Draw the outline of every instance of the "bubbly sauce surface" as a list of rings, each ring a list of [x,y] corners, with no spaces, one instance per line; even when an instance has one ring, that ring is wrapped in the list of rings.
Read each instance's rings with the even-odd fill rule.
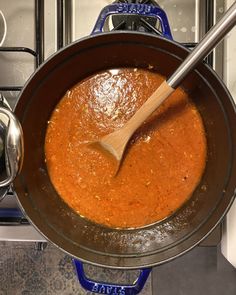
[[[116,163],[104,154],[88,145],[88,142],[94,141],[119,128],[134,114],[164,79],[158,74],[144,69],[122,68],[104,71],[96,74],[79,83],[67,92],[56,107],[53,112],[48,125],[45,142],[45,151],[47,167],[51,181],[61,198],[79,214],[97,223],[116,228],[126,228],[141,227],[162,220],[174,212],[189,198],[201,179],[205,166],[207,149],[205,132],[200,115],[188,96],[181,88],[177,89],[134,135],[128,146],[119,174],[114,178]]]

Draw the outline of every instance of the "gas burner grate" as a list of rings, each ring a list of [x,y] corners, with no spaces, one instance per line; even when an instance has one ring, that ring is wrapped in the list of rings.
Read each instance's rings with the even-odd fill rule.
[[[34,0],[35,4],[34,19],[35,17],[35,50],[25,47],[0,47],[0,52],[16,52],[27,53],[34,57],[35,69],[43,62],[44,58],[44,6],[45,0]],[[63,16],[62,18],[63,12],[63,6],[64,0],[57,0],[57,25],[58,23],[57,35],[58,49],[62,48],[63,40]],[[0,85],[0,91],[10,91],[17,92],[22,90],[23,86],[18,86],[12,85],[10,86]]]

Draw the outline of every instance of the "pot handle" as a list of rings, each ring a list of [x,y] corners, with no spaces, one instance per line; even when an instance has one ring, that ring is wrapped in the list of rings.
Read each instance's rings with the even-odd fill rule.
[[[6,163],[7,177],[4,181],[0,181],[0,187],[4,187],[8,185],[13,181],[20,171],[22,167],[23,159],[23,134],[22,129],[20,123],[13,113],[8,109],[4,107],[0,107],[0,112],[8,117],[8,125],[6,133],[5,142],[5,155]]]
[[[127,14],[140,15],[146,17],[153,17],[159,19],[161,25],[162,31],[162,35],[167,38],[172,40],[173,39],[170,28],[169,24],[168,19],[165,12],[160,7],[151,5],[142,4],[138,4],[130,3],[132,4],[122,3],[113,3],[113,4],[106,6],[102,9],[94,27],[92,31],[92,34],[101,33],[105,23],[106,18],[110,15],[119,14]]]
[[[133,295],[138,294],[142,290],[151,271],[151,268],[142,269],[139,276],[134,282],[132,285],[119,285],[100,282],[96,282],[91,280],[86,277],[83,266],[83,263],[79,261],[74,259],[75,269],[76,267],[77,276],[82,287],[85,289],[94,293],[102,294],[119,295]]]

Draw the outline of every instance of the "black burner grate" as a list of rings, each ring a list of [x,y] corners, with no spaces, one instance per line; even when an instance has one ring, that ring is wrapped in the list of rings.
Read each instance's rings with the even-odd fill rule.
[[[35,69],[43,62],[44,58],[44,0],[35,0],[35,50],[25,47],[0,47],[0,52],[18,52],[27,53],[31,55],[35,58]],[[63,40],[63,34],[62,30],[63,24],[63,10],[64,0],[57,0],[57,26],[58,24],[57,31],[58,49],[62,48]],[[20,91],[24,86],[14,86],[16,85],[8,86],[0,85],[0,91]]]

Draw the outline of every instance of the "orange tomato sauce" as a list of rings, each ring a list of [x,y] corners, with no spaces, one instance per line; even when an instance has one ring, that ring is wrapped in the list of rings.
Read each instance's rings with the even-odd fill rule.
[[[199,182],[205,168],[207,148],[206,139],[203,123],[199,113],[186,92],[179,87],[139,129],[134,135],[129,144],[119,173],[114,178],[115,164],[105,154],[91,147],[88,143],[97,140],[103,136],[121,127],[140,107],[165,78],[158,74],[148,70],[132,68],[121,68],[100,72],[82,81],[66,92],[52,113],[47,129],[45,143],[45,152],[47,167],[51,181],[61,198],[80,215],[94,222],[114,228],[132,228],[144,226],[162,220],[174,212],[189,199]]]

